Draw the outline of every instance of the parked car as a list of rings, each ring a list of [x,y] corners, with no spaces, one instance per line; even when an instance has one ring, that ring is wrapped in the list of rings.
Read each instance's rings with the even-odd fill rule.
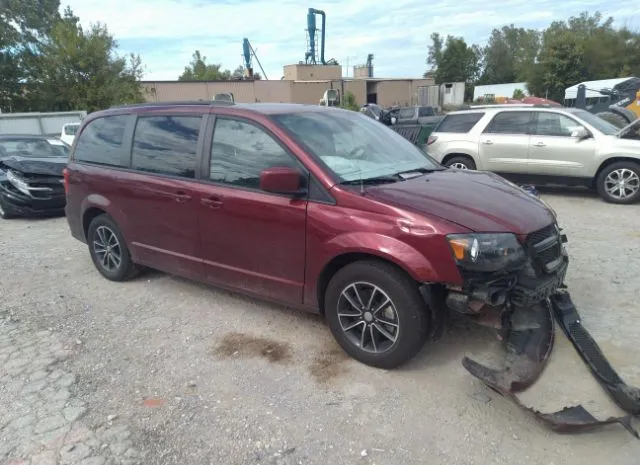
[[[60,138],[62,141],[69,145],[72,145],[77,131],[81,123],[68,123],[63,125]]]
[[[430,106],[409,106],[407,107],[401,107],[398,109],[397,120],[397,124],[429,124],[440,121],[443,116],[437,113],[434,107]]]
[[[59,139],[37,135],[0,135],[0,218],[7,219],[20,216],[38,216],[64,213],[65,199],[62,173],[67,163],[70,147]]]
[[[492,173],[446,169],[398,134],[361,113],[330,107],[289,104],[205,103],[134,105],[91,113],[82,123],[65,174],[67,220],[73,237],[86,243],[96,269],[107,279],[118,282],[135,276],[141,265],[324,315],[337,342],[352,357],[371,366],[393,368],[412,358],[441,323],[448,297],[457,300],[456,310],[462,311],[462,301],[525,306],[546,296],[562,284],[568,261],[553,211],[534,196]]]
[[[581,185],[596,189],[603,200],[614,203],[627,204],[640,201],[640,143],[637,139],[638,120],[622,130],[597,116],[580,109],[543,106],[494,105],[449,113],[433,131],[428,141],[427,151],[438,161],[446,166],[461,169],[475,169],[492,171],[512,180],[537,184]]]

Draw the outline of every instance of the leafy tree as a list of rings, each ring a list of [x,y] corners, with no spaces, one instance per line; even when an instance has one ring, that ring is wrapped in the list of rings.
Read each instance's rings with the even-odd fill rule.
[[[235,79],[243,78],[245,74],[245,70],[244,66],[241,65],[236,68],[232,74],[232,78],[237,78]],[[254,80],[258,80],[262,79],[260,73],[254,71],[253,74],[253,78]]]
[[[183,72],[178,79],[180,81],[204,81],[227,80],[231,79],[231,72],[228,70],[221,71],[222,64],[206,64],[206,57],[201,55],[200,51],[196,50],[192,56],[192,60],[187,68],[186,66]]]
[[[0,108],[5,111],[12,111],[21,110],[24,104],[23,85],[28,78],[26,66],[30,61],[30,57],[37,52],[39,45],[39,40],[49,32],[54,23],[59,17],[59,0],[0,0]]]
[[[437,83],[448,82],[465,82],[469,83],[474,82],[477,78],[480,70],[481,50],[475,45],[469,46],[463,38],[448,35],[444,43],[438,32],[431,35],[432,44],[429,48],[429,53],[427,61],[432,67],[435,79]]]
[[[432,69],[426,73],[432,72],[436,83],[451,82],[465,82],[465,100],[472,99],[473,93],[473,88],[472,84],[477,80],[481,69],[482,51],[475,45],[469,46],[463,38],[448,35],[445,42],[437,32],[431,35],[432,44],[429,48],[427,63],[431,65]]]
[[[530,70],[533,66],[540,47],[540,33],[532,29],[517,28],[513,24],[492,31],[487,46],[483,49],[484,63],[484,69],[479,82],[483,84],[500,83],[506,83],[526,81]]]
[[[133,54],[125,58],[116,55],[117,45],[105,26],[101,24],[92,25],[88,30],[84,30],[70,8],[66,7],[62,18],[56,22],[47,38],[42,41],[41,53],[34,57],[34,66],[29,96],[32,108],[44,108],[61,111],[84,109],[90,112],[115,105],[140,102],[144,99],[139,81],[142,75],[141,59]]]
[[[350,91],[345,92],[345,93],[340,106],[342,108],[349,109],[347,110],[359,111],[360,107],[357,102],[355,96],[351,91]]]
[[[526,96],[523,90],[521,89],[515,89],[513,93],[512,98],[515,99],[520,100],[526,97]]]

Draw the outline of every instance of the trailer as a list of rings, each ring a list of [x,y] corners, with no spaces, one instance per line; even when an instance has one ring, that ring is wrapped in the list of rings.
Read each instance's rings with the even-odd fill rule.
[[[64,127],[70,123],[79,123],[87,116],[87,111],[68,111],[66,112],[37,112],[15,113],[0,113],[0,135],[5,134],[28,135],[43,135],[53,137],[60,137],[65,136],[64,132]]]

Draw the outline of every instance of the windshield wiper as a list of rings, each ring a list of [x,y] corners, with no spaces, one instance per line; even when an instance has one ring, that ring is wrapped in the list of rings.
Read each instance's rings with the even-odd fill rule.
[[[377,177],[348,180],[343,181],[339,184],[348,185],[370,185],[390,183],[394,183],[400,181],[399,177],[395,176],[379,176]]]
[[[441,171],[446,168],[426,168],[422,167],[418,168],[395,173],[395,175],[399,176],[405,179],[408,177],[413,177],[418,176],[422,174],[426,174],[431,173],[437,171]]]

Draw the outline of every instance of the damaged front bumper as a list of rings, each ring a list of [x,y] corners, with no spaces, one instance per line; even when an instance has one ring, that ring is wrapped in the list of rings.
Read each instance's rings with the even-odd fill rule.
[[[631,424],[631,417],[640,414],[640,390],[626,385],[609,364],[595,342],[580,324],[580,319],[564,284],[569,261],[564,244],[567,240],[556,226],[552,225],[529,236],[526,241],[527,262],[518,269],[502,275],[467,275],[463,286],[443,290],[440,300],[447,308],[463,314],[479,324],[495,328],[507,352],[503,369],[491,369],[465,356],[462,365],[474,376],[491,388],[533,415],[553,430],[559,432],[575,432],[615,423],[619,423],[636,437],[640,437]],[[554,321],[557,321],[591,371],[616,404],[626,412],[626,416],[598,420],[580,405],[565,408],[557,412],[543,413],[525,406],[515,395],[531,386],[541,375],[553,349],[555,333]]]

